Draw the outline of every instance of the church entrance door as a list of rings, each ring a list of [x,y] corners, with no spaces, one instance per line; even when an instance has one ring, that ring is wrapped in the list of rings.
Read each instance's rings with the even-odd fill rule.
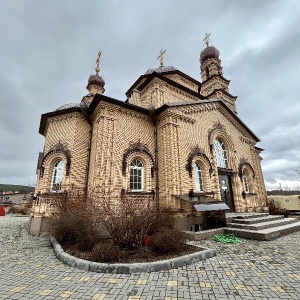
[[[231,212],[235,211],[233,198],[232,193],[231,183],[230,176],[221,174],[223,175],[219,175],[219,181],[221,197],[222,201],[227,204],[230,209]]]

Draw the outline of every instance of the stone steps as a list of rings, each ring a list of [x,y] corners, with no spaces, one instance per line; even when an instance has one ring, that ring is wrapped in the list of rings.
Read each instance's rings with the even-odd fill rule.
[[[283,219],[285,217],[280,215],[274,216],[269,216],[271,215],[267,216],[266,216],[254,218],[238,219],[232,219],[232,223],[247,224],[255,224],[259,223],[272,221],[275,220]]]
[[[269,214],[267,213],[247,213],[247,212],[242,214],[238,213],[230,213],[231,217],[235,219],[248,219],[261,217],[265,216],[269,216]]]
[[[226,215],[227,225],[224,232],[228,233],[233,234],[238,237],[261,240],[272,240],[281,236],[300,230],[300,223],[299,219],[295,218],[284,218],[284,216],[278,215],[271,215],[264,213],[230,213]]]
[[[258,223],[254,224],[245,224],[231,223],[227,224],[227,227],[234,228],[246,229],[253,230],[261,230],[271,228],[275,226],[277,227],[283,225],[294,223],[298,221],[298,219],[294,218],[279,218],[281,219],[271,221]]]
[[[267,222],[278,220],[280,219],[284,219],[284,216],[282,215],[266,215],[268,216],[259,217],[253,218],[255,217],[244,219],[232,219],[232,223],[245,224],[253,224]]]
[[[259,240],[272,240],[281,236],[295,232],[300,230],[300,221],[293,223],[275,227],[261,230],[250,230],[235,228],[226,228],[225,231],[227,233],[233,234],[238,237],[240,237]]]

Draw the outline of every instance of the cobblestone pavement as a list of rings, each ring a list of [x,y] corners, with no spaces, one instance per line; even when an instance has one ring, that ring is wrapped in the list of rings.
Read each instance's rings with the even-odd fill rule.
[[[0,299],[31,299],[76,299],[91,300],[126,299],[131,300],[154,299],[158,300],[197,299],[300,299],[300,232],[285,236],[271,242],[244,240],[242,244],[229,245],[207,240],[199,242],[201,245],[217,249],[217,256],[213,258],[191,265],[167,271],[158,272],[120,275],[94,273],[73,268],[63,264],[56,259],[48,238],[40,238],[27,235],[28,217],[0,217]]]

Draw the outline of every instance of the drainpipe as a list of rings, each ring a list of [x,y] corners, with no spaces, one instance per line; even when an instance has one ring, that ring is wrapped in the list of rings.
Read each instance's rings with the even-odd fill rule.
[[[156,210],[159,211],[159,186],[158,167],[158,146],[157,129],[157,125],[155,112],[155,108],[152,104],[150,107],[149,105],[149,112],[151,120],[154,126],[154,139],[155,155],[154,160],[155,178],[155,196],[156,206]]]
[[[90,125],[89,136],[88,154],[87,157],[86,175],[85,182],[85,200],[87,199],[88,181],[89,172],[90,168],[90,164],[91,148],[92,141],[93,125],[90,117],[87,113],[85,109],[81,109],[82,112],[85,118]]]

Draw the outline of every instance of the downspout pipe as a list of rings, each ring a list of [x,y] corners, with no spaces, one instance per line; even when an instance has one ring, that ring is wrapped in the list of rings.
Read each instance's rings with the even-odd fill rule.
[[[157,127],[157,121],[155,113],[155,107],[152,105],[148,107],[149,111],[149,112],[151,120],[154,126],[154,141],[155,153],[154,157],[155,181],[155,195],[156,211],[159,211],[159,188],[158,161],[158,146]]]
[[[92,140],[93,126],[92,121],[89,115],[87,114],[86,109],[82,108],[81,111],[84,117],[89,124],[90,125],[89,134],[89,139],[87,161],[86,171],[85,186],[85,202],[87,199],[88,181],[89,172],[90,168],[90,164],[91,148]]]

